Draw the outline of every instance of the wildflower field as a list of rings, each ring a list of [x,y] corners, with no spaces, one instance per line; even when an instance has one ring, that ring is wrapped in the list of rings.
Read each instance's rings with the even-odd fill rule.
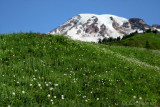
[[[72,40],[64,36],[58,36],[34,33],[15,33],[6,35],[1,33],[0,38],[0,107],[7,106],[13,107],[22,106],[28,106],[32,107],[41,106],[74,106],[78,107],[89,106],[95,107],[102,106],[106,107],[119,106],[117,107],[126,106],[141,106],[145,107],[156,106],[160,106],[160,50],[150,50],[141,48],[118,46],[111,46],[100,44],[77,41]]]

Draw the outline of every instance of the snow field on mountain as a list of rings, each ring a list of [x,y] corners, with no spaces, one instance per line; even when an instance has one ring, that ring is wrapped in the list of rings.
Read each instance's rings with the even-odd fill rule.
[[[98,42],[98,39],[104,38],[101,36],[97,36],[100,34],[96,33],[98,34],[94,33],[92,34],[88,34],[84,31],[88,28],[86,27],[89,26],[94,23],[97,18],[98,20],[96,25],[100,30],[102,25],[105,25],[108,30],[108,34],[105,34],[106,37],[111,37],[116,38],[120,36],[123,36],[123,34],[121,34],[114,29],[112,23],[113,25],[113,21],[110,19],[112,18],[120,25],[118,26],[122,26],[124,23],[128,22],[128,19],[127,19],[113,15],[106,14],[102,15],[90,14],[80,14],[72,18],[66,22],[62,25],[60,25],[62,26],[60,27],[66,26],[63,30],[64,31],[60,31],[63,29],[58,28],[54,31],[49,32],[52,34],[62,34],[66,33],[65,34],[73,39],[84,41],[93,42]],[[79,30],[82,32],[79,34],[77,34],[78,29]],[[86,24],[87,22],[87,26],[81,26],[85,24]],[[73,25],[72,21],[75,21],[73,22],[77,24],[74,24]],[[71,26],[67,26],[66,25],[70,24],[71,24]],[[57,32],[57,33],[55,32],[56,30]],[[130,32],[132,32],[131,30]],[[88,36],[88,40],[87,38]]]

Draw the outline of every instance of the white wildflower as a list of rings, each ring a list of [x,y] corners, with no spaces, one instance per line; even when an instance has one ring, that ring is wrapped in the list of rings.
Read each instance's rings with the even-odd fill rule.
[[[15,95],[15,92],[13,92],[12,95]]]
[[[39,87],[41,87],[41,84],[38,84]]]
[[[48,94],[48,97],[50,97],[50,94]]]
[[[58,84],[53,84],[56,86],[58,86]]]
[[[64,95],[61,95],[61,99],[64,99]]]
[[[26,91],[22,91],[23,95],[25,92]]]
[[[134,100],[136,97],[137,96],[133,96]]]
[[[53,97],[56,98],[56,96]]]
[[[83,96],[84,99],[86,96]]]
[[[51,90],[53,90],[52,86],[50,89]]]
[[[142,97],[139,97],[140,100],[142,100]]]

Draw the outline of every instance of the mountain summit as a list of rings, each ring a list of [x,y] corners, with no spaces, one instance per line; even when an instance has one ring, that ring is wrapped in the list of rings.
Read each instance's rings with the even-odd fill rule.
[[[160,30],[157,26],[154,26],[152,27],[146,24],[143,20],[138,18],[134,18],[128,19],[120,17],[114,15],[106,14],[102,15],[90,14],[80,14],[70,19],[62,25],[55,29],[49,32],[51,34],[62,34],[66,35],[75,40],[78,40],[90,42],[98,42],[99,39],[103,39],[104,37],[108,38],[111,37],[113,38],[122,37],[131,33],[137,31],[140,33],[147,30],[148,29],[152,28]]]

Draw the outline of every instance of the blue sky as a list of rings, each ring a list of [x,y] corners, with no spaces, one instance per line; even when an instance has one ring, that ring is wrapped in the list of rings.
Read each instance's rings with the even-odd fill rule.
[[[19,31],[26,32],[31,32],[29,31],[35,32],[46,33],[57,27],[62,24],[70,18],[78,14],[83,13],[104,14],[111,14],[127,18],[143,18],[143,19],[146,23],[150,25],[155,24],[160,24],[160,13],[159,15],[160,9],[160,0],[0,0],[0,33],[6,33],[21,32]]]

